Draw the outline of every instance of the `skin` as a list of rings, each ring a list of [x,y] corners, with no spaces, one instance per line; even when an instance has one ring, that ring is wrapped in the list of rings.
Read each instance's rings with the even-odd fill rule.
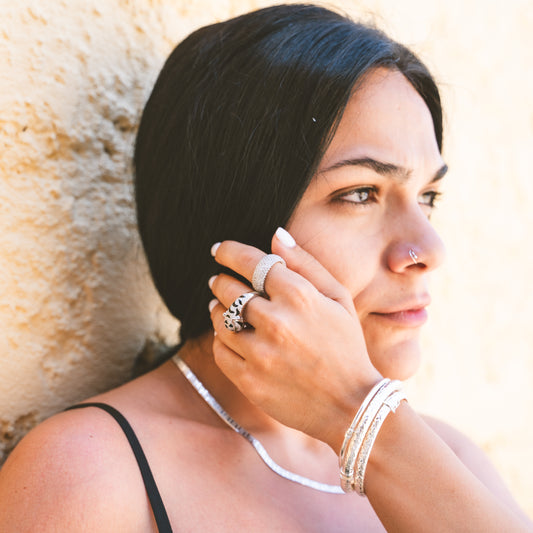
[[[278,316],[275,328],[286,327],[291,331],[281,333],[295,346],[294,351],[309,354],[306,361],[312,371],[300,380],[314,384],[315,367],[308,362],[321,366],[320,376],[325,376],[322,351],[335,363],[326,382],[349,396],[359,390],[358,401],[382,376],[404,380],[416,371],[420,358],[419,334],[426,315],[425,307],[429,304],[428,278],[431,271],[440,265],[444,257],[443,245],[429,220],[434,199],[446,168],[436,142],[429,110],[419,95],[400,73],[381,69],[371,73],[362,88],[351,100],[314,178],[289,221],[288,229],[305,254],[302,265],[293,261],[288,267],[300,275],[296,276],[279,265],[272,267],[265,285],[271,300],[255,299],[246,306],[247,320],[257,329],[236,336],[216,327],[222,310],[248,288],[227,276],[220,275],[213,282],[213,294],[223,300],[213,320],[221,343],[215,343],[215,355],[234,366],[250,353],[260,351],[257,361],[273,360],[272,353],[279,353],[281,362],[289,359],[287,346],[278,347],[272,343],[264,324]],[[215,259],[249,279],[263,253],[240,244],[225,242],[217,251]],[[289,299],[295,293],[297,301],[306,301],[308,308],[316,309],[315,322],[299,308],[300,321],[289,323],[286,309],[295,303]],[[346,379],[340,384],[336,368],[343,368],[347,353],[358,358],[358,367],[344,368]],[[266,369],[258,367],[251,389],[267,386],[259,377]],[[272,250],[285,256],[287,252],[275,239]],[[320,299],[318,292],[339,303],[340,308]],[[324,342],[310,335],[310,331],[324,332]],[[280,375],[293,375],[300,370],[284,368]],[[344,333],[334,337],[331,332],[339,329],[345,323]],[[416,265],[409,255],[411,248],[419,258]],[[307,290],[304,280],[309,281],[318,291]],[[274,389],[263,394],[273,399]],[[344,400],[335,398],[340,409]]]
[[[429,113],[420,96],[399,73],[376,69],[353,96],[317,174],[287,225],[297,244],[287,248],[276,234],[271,251],[283,256],[288,266],[274,265],[264,285],[271,299],[255,298],[247,305],[246,319],[256,327],[236,334],[224,329],[222,313],[236,297],[250,289],[232,277],[222,274],[209,281],[215,298],[210,312],[215,330],[186,343],[179,354],[235,420],[260,439],[274,459],[288,469],[330,484],[338,483],[337,454],[347,427],[368,390],[383,376],[406,378],[416,370],[420,355],[418,336],[428,298],[427,277],[443,261],[443,246],[429,222],[431,197],[438,187],[443,163],[436,144]],[[175,531],[384,531],[384,523],[388,531],[526,531],[531,527],[482,453],[462,435],[440,422],[421,418],[405,403],[385,422],[372,453],[365,482],[368,497],[326,495],[286,481],[267,469],[246,441],[225,426],[185,380],[171,361],[138,379],[93,399],[115,405],[132,424],[147,456]],[[56,415],[39,426],[21,442],[0,472],[0,520],[3,532],[55,531],[156,531],[140,474],[121,430],[106,413],[90,408]],[[265,252],[228,240],[215,248],[215,260],[250,279],[255,266]],[[368,158],[387,163],[387,167],[369,168]],[[420,261],[414,265],[407,251],[414,249]]]
[[[429,304],[428,273],[440,265],[444,257],[443,244],[429,221],[433,197],[439,190],[440,182],[433,179],[442,175],[444,164],[435,141],[430,113],[419,95],[401,74],[383,70],[374,72],[357,98],[350,101],[334,138],[319,168],[319,174],[306,192],[287,227],[299,244],[314,257],[350,292],[362,327],[371,361],[383,376],[403,379],[411,376],[418,367],[420,357],[419,324],[408,324],[380,314],[424,307]],[[398,170],[376,171],[363,161],[366,157],[393,166]],[[408,253],[409,248],[417,253],[419,264],[414,265]]]

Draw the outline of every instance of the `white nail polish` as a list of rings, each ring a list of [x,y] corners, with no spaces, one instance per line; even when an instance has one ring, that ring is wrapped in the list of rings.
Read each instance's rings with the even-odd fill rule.
[[[210,314],[211,313],[214,307],[219,303],[217,299],[213,299],[209,302],[208,306]]]
[[[209,278],[208,283],[209,288],[211,289],[213,285],[215,278],[216,280],[217,275],[213,275],[213,276]]]
[[[284,228],[280,227],[278,227],[275,233],[280,242],[287,248],[291,248],[295,247],[296,243],[294,239]]]
[[[211,248],[211,254],[214,258],[216,255],[216,253],[221,243],[220,242],[216,242]]]

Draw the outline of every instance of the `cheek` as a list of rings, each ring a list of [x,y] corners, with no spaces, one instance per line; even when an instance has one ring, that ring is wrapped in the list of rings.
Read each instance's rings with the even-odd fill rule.
[[[359,234],[335,227],[330,224],[326,225],[322,224],[319,228],[310,223],[303,226],[295,225],[289,229],[299,244],[316,259],[334,276],[336,280],[349,290],[355,300],[372,282],[379,268],[380,261],[379,247],[376,237],[363,237]]]

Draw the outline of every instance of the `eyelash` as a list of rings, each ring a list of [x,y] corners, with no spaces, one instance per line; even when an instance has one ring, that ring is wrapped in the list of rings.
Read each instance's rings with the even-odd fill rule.
[[[378,192],[376,188],[368,186],[366,187],[360,187],[343,193],[336,198],[336,200],[347,203],[362,206],[366,206],[376,201]],[[364,200],[358,201],[351,201],[346,198],[350,196],[355,194],[364,195],[368,196]]]
[[[366,206],[377,201],[378,190],[376,187],[366,186],[354,189],[341,194],[335,200],[359,206]],[[419,203],[430,208],[435,208],[438,201],[442,196],[442,192],[430,190],[423,193],[419,196]],[[347,197],[357,194],[361,196],[365,194],[365,198],[359,201],[348,200]],[[427,197],[428,201],[420,201],[420,199]]]
[[[442,196],[442,192],[436,191],[428,191],[426,192],[421,194],[420,197],[430,196],[429,197],[429,202],[422,204],[431,208],[435,208],[437,203]],[[422,203],[424,202],[419,202]]]

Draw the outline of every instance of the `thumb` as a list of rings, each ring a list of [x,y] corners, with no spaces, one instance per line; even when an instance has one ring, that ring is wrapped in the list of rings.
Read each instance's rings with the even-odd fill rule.
[[[316,289],[325,296],[339,303],[352,314],[355,314],[352,298],[348,290],[342,285],[337,280],[317,259],[297,244],[292,236],[283,228],[279,227],[274,234],[271,247],[273,253],[282,257],[285,261],[289,269],[299,274],[313,284]]]

